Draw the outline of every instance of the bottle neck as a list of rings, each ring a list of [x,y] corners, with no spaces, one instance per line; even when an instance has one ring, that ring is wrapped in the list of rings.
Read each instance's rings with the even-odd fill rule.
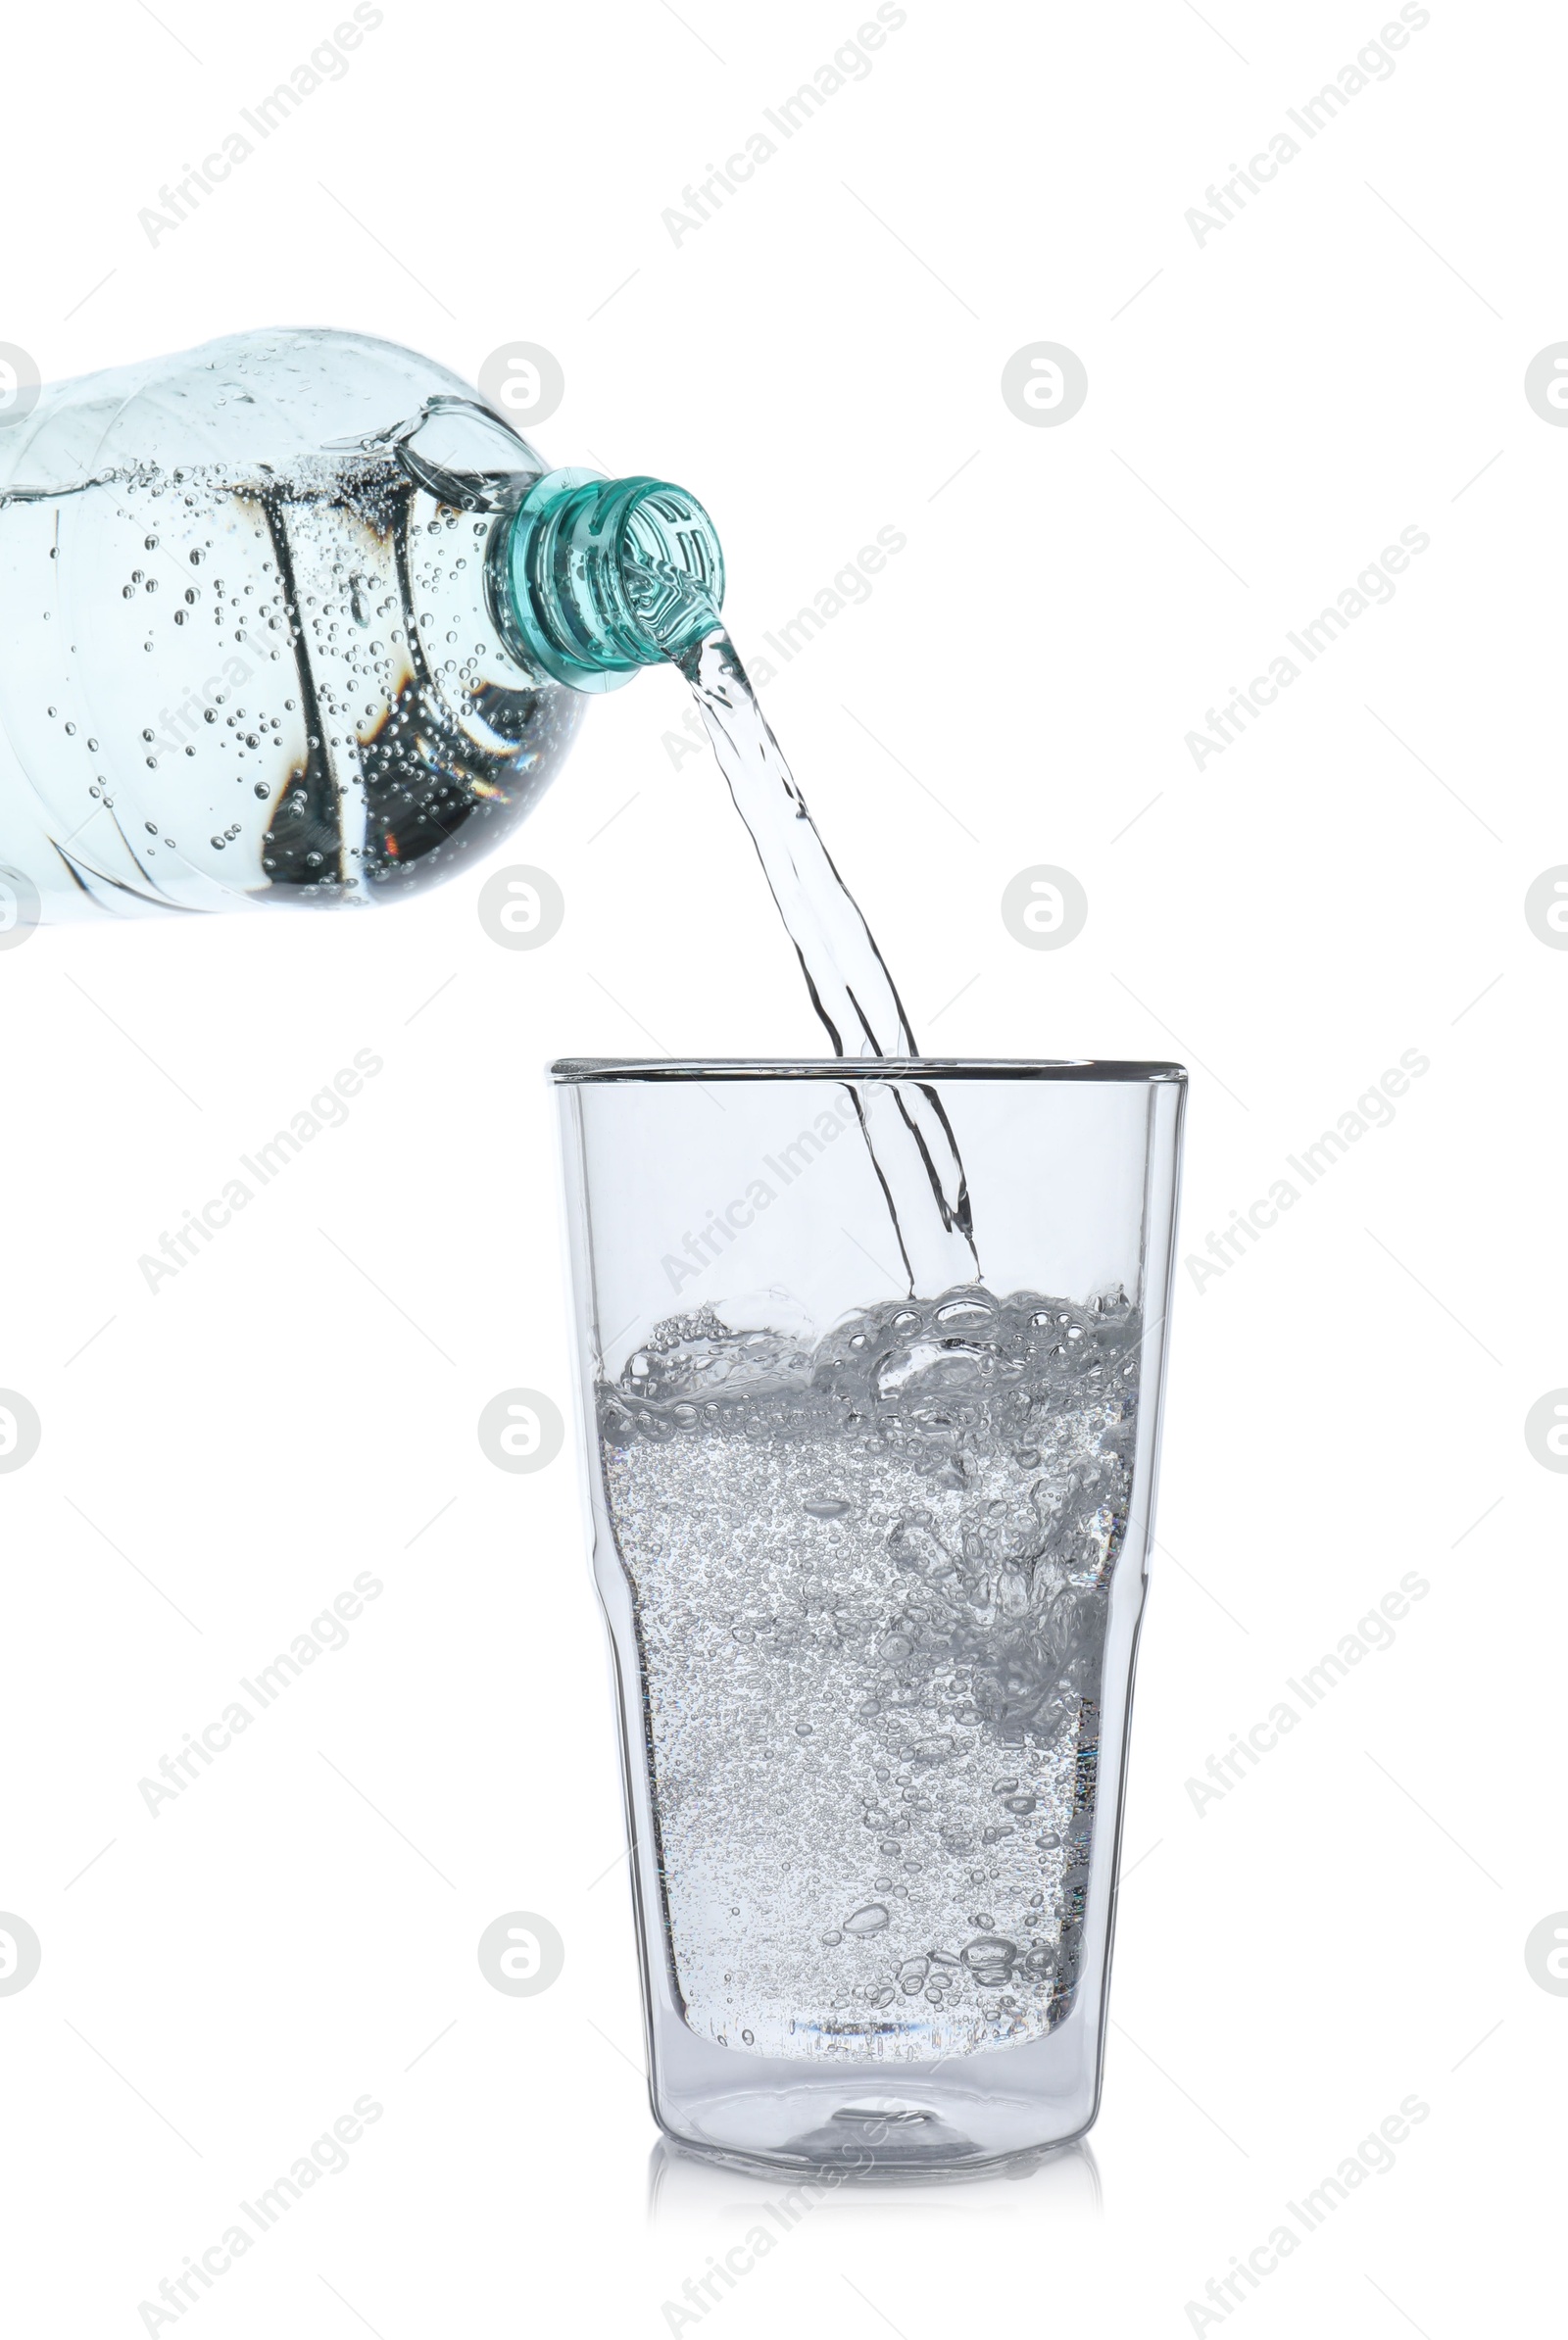
[[[578,469],[561,469],[537,478],[496,539],[491,564],[495,599],[514,648],[555,679],[578,691],[596,693],[622,686],[641,667],[674,658],[715,628],[724,588],[723,555],[711,522],[698,501],[681,488],[646,477],[612,480]]]

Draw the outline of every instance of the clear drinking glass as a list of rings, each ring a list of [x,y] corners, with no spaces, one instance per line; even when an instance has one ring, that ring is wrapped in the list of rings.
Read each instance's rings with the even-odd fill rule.
[[[672,2138],[730,2162],[895,2175],[972,2169],[1082,2134],[1098,2107],[1131,1685],[1152,1509],[1186,1075],[1173,1064],[923,1059],[770,1063],[561,1062],[562,1097],[597,1573],[614,1652],[655,2117]],[[933,1111],[951,1128],[972,1205],[977,1277],[912,1296],[906,1259],[932,1255],[896,1224],[868,1143],[884,1125],[929,1130]]]

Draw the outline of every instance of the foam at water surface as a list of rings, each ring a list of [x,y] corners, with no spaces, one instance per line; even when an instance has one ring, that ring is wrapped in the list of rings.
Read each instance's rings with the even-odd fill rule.
[[[885,1303],[846,1318],[812,1347],[788,1335],[729,1331],[711,1309],[669,1321],[599,1396],[600,1443],[610,1514],[634,1593],[668,1950],[688,2023],[701,2035],[741,2050],[864,2063],[912,2061],[1040,2037],[1064,2016],[1075,1988],[1095,1797],[1102,1667],[1109,1580],[1124,1536],[1130,1482],[1141,1318],[1120,1292],[1085,1304],[967,1286],[931,1300]]]

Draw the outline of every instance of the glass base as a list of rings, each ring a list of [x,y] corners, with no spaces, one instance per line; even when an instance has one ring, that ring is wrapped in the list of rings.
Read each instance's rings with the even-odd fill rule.
[[[802,2072],[800,2064],[721,2050],[664,2027],[656,2041],[654,2111],[663,2131],[685,2151],[736,2168],[832,2179],[914,2180],[979,2174],[1072,2143],[1088,2131],[1099,2108],[1099,2030],[1080,2008],[1046,2040],[900,2070]]]

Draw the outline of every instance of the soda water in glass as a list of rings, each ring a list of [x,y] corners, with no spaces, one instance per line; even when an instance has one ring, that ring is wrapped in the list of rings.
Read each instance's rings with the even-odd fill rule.
[[[596,1571],[614,1653],[655,2115],[670,2137],[731,2163],[897,2174],[975,2169],[1083,2133],[1098,2108],[1132,1678],[1152,1524],[1185,1077],[1173,1064],[902,1059],[783,1063],[564,1062],[554,1067],[564,1110]],[[979,1277],[911,1295],[905,1248],[863,1133],[892,1113],[918,1129],[945,1120],[967,1177]]]

